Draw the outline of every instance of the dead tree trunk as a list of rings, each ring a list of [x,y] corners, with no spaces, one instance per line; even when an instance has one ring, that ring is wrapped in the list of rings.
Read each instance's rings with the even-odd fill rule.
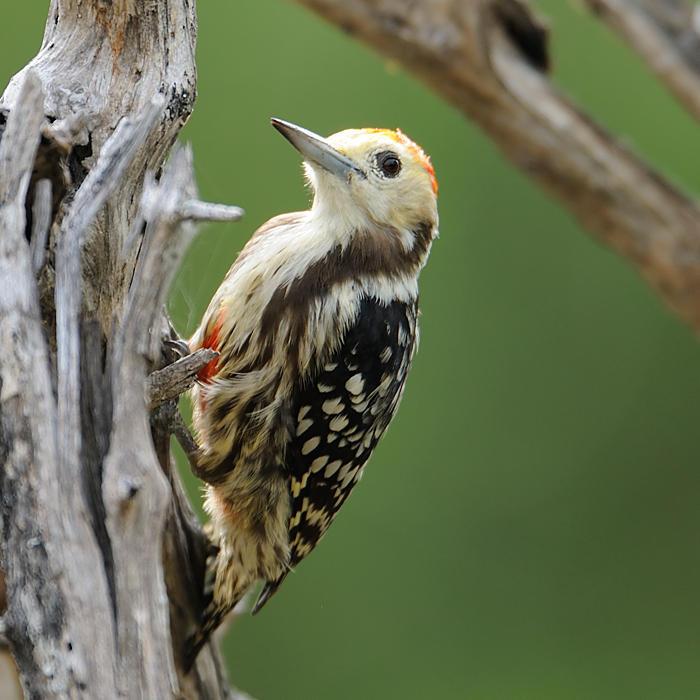
[[[2,515],[2,559],[8,600],[2,626],[15,658],[26,697],[212,697],[229,697],[219,656],[210,648],[189,676],[182,673],[182,645],[199,616],[204,539],[170,465],[168,425],[150,412],[145,377],[175,359],[164,341],[171,333],[163,309],[169,285],[193,232],[192,220],[240,217],[238,208],[214,207],[197,201],[189,150],[178,148],[164,167],[165,158],[193,106],[196,88],[195,62],[196,17],[193,0],[105,3],[100,0],[52,0],[40,53],[10,83],[3,96],[0,160],[0,508]],[[183,382],[197,372],[196,362]]]

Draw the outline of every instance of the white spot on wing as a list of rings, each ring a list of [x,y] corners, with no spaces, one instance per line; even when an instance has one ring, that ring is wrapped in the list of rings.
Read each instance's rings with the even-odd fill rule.
[[[312,545],[306,541],[300,540],[296,547],[297,552],[297,556],[303,558],[308,555],[308,554],[312,549]]]
[[[307,405],[300,408],[298,413],[297,420],[299,422],[300,422],[304,419],[307,414],[311,409],[311,406]]]
[[[325,466],[329,459],[329,455],[325,455],[315,458],[310,466],[310,471],[314,473],[318,472]]]
[[[313,420],[308,418],[299,422],[296,433],[298,437],[303,434],[307,429],[313,425]]]
[[[320,439],[317,435],[316,437],[311,438],[304,443],[301,449],[302,454],[306,455],[313,451],[320,443]]]
[[[329,424],[329,428],[333,431],[340,431],[344,429],[349,423],[348,418],[344,415],[339,415],[330,420]]]
[[[361,374],[357,373],[352,376],[345,384],[346,390],[352,394],[356,395],[361,393],[364,388],[364,380]]]
[[[307,522],[310,524],[315,524],[325,522],[327,517],[325,509],[310,508],[307,514]]]
[[[301,490],[306,487],[309,475],[309,472],[306,472],[302,477],[301,481],[295,480],[297,479],[292,479],[292,487],[291,491],[294,498],[298,497]]]
[[[328,464],[324,472],[324,477],[328,478],[329,477],[333,476],[342,464],[342,460],[335,460]]]
[[[392,384],[393,378],[390,374],[384,374],[378,387],[377,388],[377,392],[380,397],[384,397],[387,393]],[[377,412],[373,409],[372,412],[374,414]]]
[[[322,405],[322,410],[327,414],[332,415],[336,415],[342,412],[343,408],[343,404],[340,398],[335,398],[324,401]]]
[[[357,472],[357,467],[356,467],[348,471],[348,472],[343,479],[342,484],[342,488],[346,488],[355,477]]]
[[[353,466],[353,462],[345,463],[338,473],[337,479],[340,481],[344,480],[346,476]]]

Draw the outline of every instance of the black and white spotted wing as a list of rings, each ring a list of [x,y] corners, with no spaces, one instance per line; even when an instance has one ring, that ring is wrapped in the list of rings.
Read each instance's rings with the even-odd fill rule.
[[[299,391],[293,408],[296,431],[287,452],[292,507],[289,526],[290,566],[294,567],[313,549],[330,525],[338,511],[361,476],[364,466],[397,409],[415,346],[417,303],[395,302],[385,305],[374,299],[364,298],[356,322],[348,331],[342,346],[324,365],[315,379]],[[256,606],[256,612],[283,581],[283,576],[276,581],[267,583]]]

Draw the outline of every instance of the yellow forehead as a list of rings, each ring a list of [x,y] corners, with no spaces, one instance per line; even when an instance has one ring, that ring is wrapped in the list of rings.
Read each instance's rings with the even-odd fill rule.
[[[393,147],[401,151],[405,160],[406,156],[425,170],[429,176],[434,194],[437,195],[438,186],[434,170],[429,157],[422,148],[398,129],[394,130],[379,128],[364,128],[362,129],[349,129],[335,133],[326,139],[332,146],[351,158],[363,155],[380,149]]]

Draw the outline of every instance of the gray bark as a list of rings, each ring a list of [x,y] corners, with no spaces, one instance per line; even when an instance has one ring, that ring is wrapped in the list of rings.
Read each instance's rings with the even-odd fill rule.
[[[182,671],[184,641],[198,621],[206,540],[186,500],[169,452],[169,426],[150,407],[174,400],[176,389],[191,382],[199,366],[190,360],[169,371],[163,367],[178,357],[166,342],[172,334],[163,310],[171,280],[193,235],[195,221],[237,219],[241,210],[197,201],[190,150],[177,148],[165,166],[164,159],[192,108],[195,95],[194,49],[196,33],[195,3],[185,0],[151,3],[52,0],[41,52],[10,82],[0,102],[6,122],[0,143],[0,511],[2,515],[2,562],[7,602],[0,631],[12,650],[26,697],[232,698],[217,651],[210,645],[190,675]]]

